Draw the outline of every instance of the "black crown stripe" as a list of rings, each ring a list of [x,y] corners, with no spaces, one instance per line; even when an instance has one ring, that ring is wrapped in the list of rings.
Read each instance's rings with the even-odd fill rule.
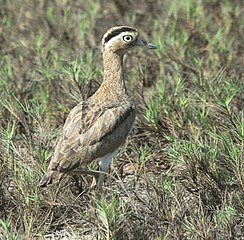
[[[131,31],[135,32],[135,29],[128,27],[124,27],[117,29],[113,31],[106,36],[104,40],[104,43],[107,43],[109,40],[123,32],[127,31]]]

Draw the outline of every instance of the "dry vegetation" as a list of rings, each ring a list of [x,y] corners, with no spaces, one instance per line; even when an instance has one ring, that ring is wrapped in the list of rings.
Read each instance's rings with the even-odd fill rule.
[[[20,0],[16,1],[0,0],[0,224],[0,239],[167,239],[244,239],[244,178],[243,143],[244,129],[243,112],[244,100],[243,57],[244,43],[243,20],[244,10],[241,0],[217,0],[113,1],[76,1]],[[59,188],[52,186],[46,189],[36,187],[50,160],[55,142],[67,115],[72,107],[95,92],[102,80],[100,44],[103,33],[110,27],[117,24],[130,25],[139,28],[145,37],[158,46],[158,50],[153,52],[142,50],[131,52],[126,60],[127,82],[138,103],[138,118],[132,134],[113,162],[102,193],[87,190],[91,179],[87,176],[79,177],[79,185],[72,179],[65,179]],[[90,168],[98,167],[91,163]]]

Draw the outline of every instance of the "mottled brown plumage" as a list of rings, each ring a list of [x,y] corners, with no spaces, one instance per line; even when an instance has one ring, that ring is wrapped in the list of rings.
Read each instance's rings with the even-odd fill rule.
[[[46,186],[51,183],[58,181],[65,174],[70,174],[80,166],[97,160],[100,163],[102,171],[106,171],[112,158],[118,149],[124,142],[132,129],[136,114],[134,104],[127,93],[124,81],[123,70],[123,56],[129,50],[137,46],[145,46],[152,49],[156,47],[142,39],[136,29],[125,26],[118,26],[108,30],[104,35],[102,44],[103,48],[103,54],[104,76],[103,82],[97,92],[86,101],[82,102],[72,109],[66,120],[63,130],[48,168],[46,174],[40,182],[40,186]],[[105,174],[101,174],[98,183],[100,187]]]

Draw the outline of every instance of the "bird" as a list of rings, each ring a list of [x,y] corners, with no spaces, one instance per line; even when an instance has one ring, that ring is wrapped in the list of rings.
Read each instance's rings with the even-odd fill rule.
[[[51,184],[58,183],[66,175],[70,175],[79,172],[79,168],[93,162],[98,162],[100,167],[99,176],[96,186],[101,189],[105,176],[105,174],[108,170],[112,159],[126,139],[132,130],[136,115],[136,109],[135,104],[129,94],[125,84],[123,60],[125,54],[129,51],[137,47],[145,47],[149,49],[156,49],[157,47],[153,44],[148,42],[141,36],[136,28],[128,26],[114,26],[106,31],[102,39],[103,70],[103,80],[99,88],[91,97],[75,106],[68,115],[46,172],[39,184],[40,187],[45,187]]]

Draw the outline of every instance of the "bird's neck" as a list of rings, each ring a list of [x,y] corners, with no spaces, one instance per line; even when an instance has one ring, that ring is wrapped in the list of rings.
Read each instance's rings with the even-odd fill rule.
[[[104,75],[102,86],[112,90],[110,91],[116,94],[122,94],[126,93],[126,88],[124,80],[123,60],[123,55],[117,54],[110,51],[105,51],[103,54]]]

